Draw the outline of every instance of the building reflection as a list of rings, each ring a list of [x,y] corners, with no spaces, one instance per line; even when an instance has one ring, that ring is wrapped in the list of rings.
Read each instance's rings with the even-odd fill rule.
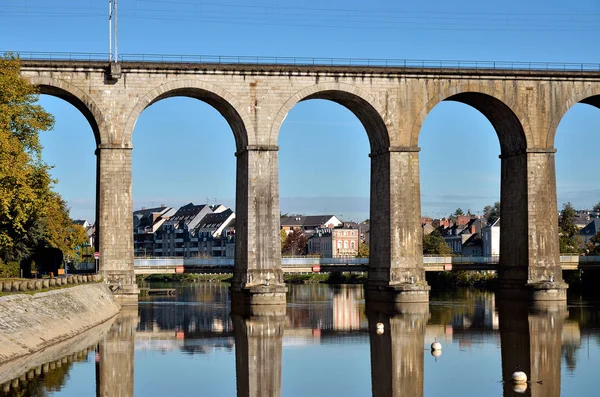
[[[563,332],[563,324],[568,315],[566,302],[552,302],[534,303],[498,300],[497,304],[499,316],[501,344],[502,368],[502,374],[504,382],[504,396],[527,396],[560,397],[561,375],[561,351]],[[513,385],[511,381],[513,372],[519,369],[527,374],[529,382],[525,385]]]
[[[113,323],[108,333],[98,345],[96,355],[96,397],[133,397],[134,393],[134,350],[136,330],[138,323],[138,310],[137,306],[123,306],[121,311],[116,319]]]
[[[369,329],[371,359],[372,397],[413,396],[423,396],[424,376],[424,342],[425,330],[429,314],[429,303],[411,303],[387,307],[380,307],[369,304],[367,310]]]
[[[281,397],[282,345],[282,340],[285,321],[285,306],[273,306],[267,305],[268,312],[257,312],[251,308],[247,308],[247,312],[231,314],[234,328],[235,342],[237,397]]]

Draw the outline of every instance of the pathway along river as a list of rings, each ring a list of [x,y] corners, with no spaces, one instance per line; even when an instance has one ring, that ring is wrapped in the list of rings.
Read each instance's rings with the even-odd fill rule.
[[[293,285],[289,287],[288,303],[285,315],[257,316],[250,318],[231,316],[227,285],[222,284],[190,284],[174,286],[178,295],[141,298],[138,312],[124,312],[88,351],[80,352],[29,372],[3,385],[0,396],[213,396],[293,397],[298,396],[511,396],[516,395],[545,396],[597,396],[600,361],[600,304],[580,296],[571,296],[568,303],[536,308],[513,302],[496,302],[493,293],[464,289],[442,294],[432,293],[430,305],[414,305],[402,313],[392,314],[365,308],[362,286]],[[516,387],[502,379],[508,379],[518,366],[529,375],[530,384]],[[442,352],[431,352],[429,347],[435,339],[443,345]]]

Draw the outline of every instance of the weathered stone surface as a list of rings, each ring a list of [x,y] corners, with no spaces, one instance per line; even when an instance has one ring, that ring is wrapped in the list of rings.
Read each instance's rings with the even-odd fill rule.
[[[89,284],[70,288],[40,293],[33,295],[13,295],[0,297],[0,359],[0,363],[33,353],[58,342],[74,336],[94,326],[107,320],[117,314],[120,308],[115,299],[104,284]]]
[[[135,123],[143,110],[156,101],[175,96],[186,96],[205,101],[213,106],[227,119],[235,137],[237,154],[236,241],[236,265],[233,288],[242,291],[260,285],[280,284],[282,277],[279,256],[279,198],[277,145],[280,126],[290,109],[304,99],[324,99],[334,101],[348,108],[362,123],[369,137],[372,158],[371,187],[371,254],[374,267],[368,283],[381,288],[424,280],[421,249],[418,143],[421,127],[430,111],[442,101],[458,101],[479,110],[496,129],[501,149],[501,177],[502,225],[500,282],[509,285],[525,286],[553,279],[560,283],[556,213],[556,188],[554,168],[554,138],[558,124],[570,107],[579,102],[599,106],[600,72],[350,67],[264,65],[221,65],[126,62],[120,63],[119,79],[112,79],[115,69],[106,62],[52,61],[22,61],[22,75],[40,86],[41,92],[63,98],[80,110],[89,121],[96,138],[98,163],[97,229],[100,272],[123,301],[134,302],[137,293],[133,269],[131,164],[132,136]]]

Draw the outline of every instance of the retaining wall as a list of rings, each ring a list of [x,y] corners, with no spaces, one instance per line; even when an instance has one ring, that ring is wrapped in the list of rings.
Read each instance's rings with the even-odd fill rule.
[[[17,294],[0,297],[0,364],[38,351],[47,347],[75,336],[115,316],[120,311],[120,306],[115,300],[113,295],[104,283],[94,283],[81,285],[39,293],[34,295]]]

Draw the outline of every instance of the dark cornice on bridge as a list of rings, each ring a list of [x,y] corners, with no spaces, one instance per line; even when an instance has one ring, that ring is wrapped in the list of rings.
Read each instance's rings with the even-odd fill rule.
[[[362,66],[354,66],[342,65],[338,66],[316,65],[253,64],[235,63],[226,64],[212,63],[158,62],[127,62],[119,62],[122,73],[133,72],[160,73],[167,71],[194,73],[227,72],[254,75],[307,75],[320,74],[363,77],[377,75],[392,78],[396,78],[404,76],[442,76],[454,78],[492,77],[499,78],[532,78],[565,80],[584,79],[600,79],[600,71],[554,70],[499,69],[453,68]],[[20,60],[22,68],[78,69],[82,71],[102,70],[108,72],[110,68],[110,63],[106,61],[54,60]]]

